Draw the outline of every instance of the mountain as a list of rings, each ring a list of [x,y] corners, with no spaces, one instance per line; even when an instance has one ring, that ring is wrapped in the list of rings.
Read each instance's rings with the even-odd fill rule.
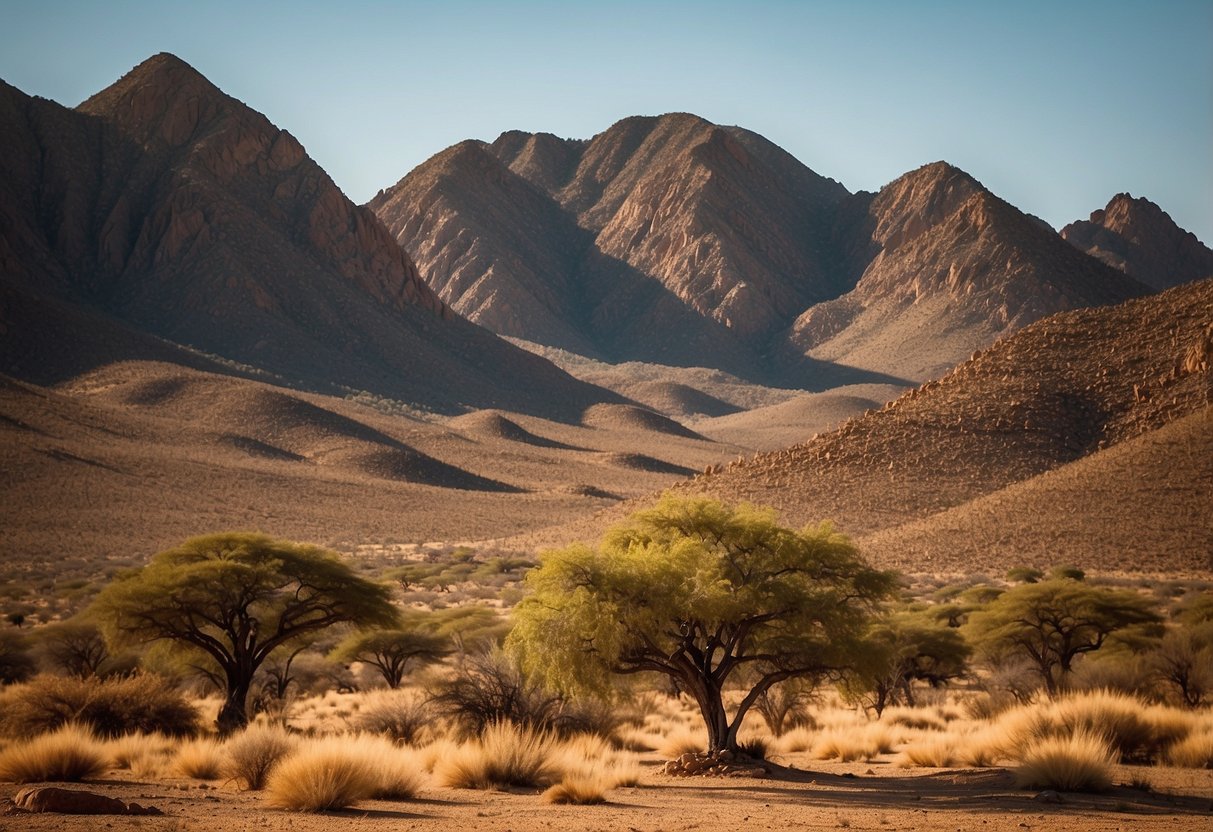
[[[123,343],[117,355],[61,345],[81,362],[164,356],[162,350],[145,351],[147,337],[127,337],[132,331],[261,369],[281,382],[335,392],[366,390],[443,412],[492,405],[575,420],[586,406],[617,397],[574,380],[554,367],[459,318],[437,297],[373,213],[350,202],[294,137],[242,103],[224,94],[184,61],[160,53],[72,111],[0,84],[0,285],[21,304],[0,309],[5,347],[2,370],[39,383],[53,383],[64,368],[29,353],[15,365],[9,345],[37,341],[36,332],[58,324],[43,317],[65,309],[98,322],[107,343]],[[80,345],[97,334],[80,331]]]
[[[938,377],[972,353],[1040,318],[1060,311],[1119,302],[1149,291],[1137,282],[1074,251],[1052,229],[993,195],[966,172],[938,161],[898,178],[874,195],[859,194],[839,222],[838,238],[844,241],[843,266],[854,276],[854,289],[833,300],[808,308],[793,324],[789,340],[795,351],[819,359],[920,381]]]
[[[937,377],[976,350],[1035,320],[1061,310],[1118,302],[1149,291],[1136,281],[1075,251],[1043,223],[1004,203],[963,171],[939,162],[909,173],[874,194],[851,194],[835,181],[822,177],[764,138],[741,128],[716,126],[691,114],[627,118],[587,141],[508,131],[490,144],[468,140],[433,157],[369,203],[410,255],[440,297],[460,312],[504,335],[608,361],[636,361],[720,369],[765,383],[820,390],[851,383],[903,383]]]
[[[973,501],[1090,458],[1085,474],[1098,476],[1116,461],[1119,482],[1127,483],[1134,473],[1111,456],[1095,457],[1188,418],[1213,416],[1213,279],[1113,306],[1060,313],[1030,325],[978,354],[938,381],[933,381],[835,430],[781,451],[759,455],[699,477],[682,487],[726,498],[775,505],[793,525],[832,517],[843,531],[862,538],[931,519]],[[1191,464],[1138,473],[1162,487],[1184,492],[1184,505],[1203,506],[1202,530],[1208,531],[1208,503],[1190,497],[1209,490],[1209,458],[1199,453],[1208,433],[1198,419],[1189,452],[1195,455]],[[1028,513],[986,516],[986,527],[1031,528],[1037,515]],[[1142,491],[1125,488],[1109,504],[1131,522]],[[1101,568],[1136,568],[1127,552],[1106,553]],[[1042,553],[1045,558],[1067,560],[1072,549],[1090,555],[1090,547],[1079,543]],[[1052,514],[1081,511],[1082,502],[1055,505]],[[953,556],[946,561],[952,568],[979,568]],[[885,544],[879,551],[892,563],[897,548]],[[1081,482],[1071,476],[1067,489],[1079,495]],[[1192,550],[1171,553],[1191,565]],[[1184,452],[1182,442],[1156,459]],[[930,571],[934,562],[919,562],[913,571]],[[1101,487],[1096,480],[1088,480],[1088,496]],[[1168,484],[1169,471],[1178,479]]]
[[[818,176],[762,137],[738,128],[719,127],[689,114],[628,118],[588,141],[562,140],[548,134],[505,133],[493,143],[464,142],[433,157],[369,203],[407,251],[442,299],[470,318],[506,335],[613,361],[643,360],[675,365],[716,367],[750,375],[759,374],[770,337],[787,326],[806,305],[835,295],[841,290],[828,263],[828,215],[847,194],[839,184]]]
[[[1191,281],[1213,276],[1213,251],[1201,243],[1195,235],[1180,228],[1164,210],[1150,200],[1121,193],[1113,197],[1104,209],[1093,212],[1088,220],[1071,223],[1061,230],[1061,236],[1076,247],[1154,288],[1160,290]]]

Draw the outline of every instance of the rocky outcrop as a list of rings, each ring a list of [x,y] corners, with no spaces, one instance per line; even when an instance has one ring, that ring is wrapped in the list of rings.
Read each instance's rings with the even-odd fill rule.
[[[12,800],[12,807],[19,813],[49,813],[79,815],[163,815],[162,811],[155,807],[145,807],[135,802],[127,803],[119,799],[91,792],[53,787],[34,787],[19,790]]]
[[[1213,252],[1193,234],[1180,228],[1164,210],[1146,198],[1135,198],[1126,192],[1113,197],[1105,208],[1093,212],[1088,220],[1071,223],[1061,230],[1061,236],[1076,247],[1154,288],[1160,290],[1213,275]]]
[[[15,290],[74,303],[160,337],[265,370],[283,379],[325,391],[366,390],[443,411],[495,405],[572,420],[590,403],[614,399],[457,317],[420,276],[416,266],[372,212],[349,201],[291,134],[220,90],[180,59],[164,54],[151,58],[73,111],[0,86],[0,280]],[[6,361],[1,369],[51,381],[33,365],[18,368]],[[36,330],[42,322],[11,320],[16,329]]]
[[[1064,310],[1113,303],[1148,293],[1147,287],[1072,250],[1052,231],[993,195],[971,176],[940,161],[903,176],[866,201],[865,213],[850,220],[844,267],[857,276],[854,289],[836,299],[807,309],[793,324],[788,341],[800,353],[850,366],[863,367],[918,382],[937,377],[976,350],[1045,316]]]

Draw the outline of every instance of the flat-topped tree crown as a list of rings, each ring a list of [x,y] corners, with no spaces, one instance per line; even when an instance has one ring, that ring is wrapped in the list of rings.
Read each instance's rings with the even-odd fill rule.
[[[852,666],[860,654],[871,610],[895,587],[892,574],[870,569],[847,539],[826,523],[797,531],[779,526],[772,510],[745,505],[735,508],[700,497],[680,498],[667,493],[654,507],[637,512],[607,533],[596,550],[582,545],[549,553],[540,567],[527,575],[532,594],[517,607],[509,644],[522,655],[526,666],[563,691],[609,692],[613,675],[652,672],[665,675],[695,699],[707,727],[710,752],[738,750],[737,733],[749,709],[770,687],[789,679],[838,673]],[[744,695],[731,718],[722,700],[723,690],[745,678]]]
[[[92,609],[114,643],[133,643],[169,640],[205,654],[218,665],[226,684],[225,701],[217,722],[224,734],[248,724],[247,697],[254,674],[276,649],[330,626],[346,623],[361,627],[392,627],[399,620],[387,587],[358,577],[335,552],[313,545],[280,540],[254,533],[225,533],[193,538],[156,555],[146,567],[127,573],[103,589]]]

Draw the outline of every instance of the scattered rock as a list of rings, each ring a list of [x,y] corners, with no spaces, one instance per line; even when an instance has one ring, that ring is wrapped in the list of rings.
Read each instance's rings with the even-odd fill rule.
[[[1033,799],[1037,802],[1053,804],[1060,804],[1064,802],[1061,794],[1056,791],[1050,790],[1045,790],[1035,795]]]
[[[664,773],[673,776],[761,777],[769,773],[767,767],[760,762],[727,750],[717,752],[685,753],[674,760],[668,761],[664,768]]]
[[[36,787],[19,790],[13,800],[13,807],[20,811],[32,813],[54,813],[80,815],[163,815],[162,811],[155,807],[145,807],[137,803],[126,803],[118,799],[90,792],[52,787]]]

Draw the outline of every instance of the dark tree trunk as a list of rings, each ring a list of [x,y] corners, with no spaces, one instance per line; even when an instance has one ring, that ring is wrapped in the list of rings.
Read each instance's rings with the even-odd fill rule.
[[[219,712],[216,722],[216,726],[220,736],[227,736],[246,727],[249,721],[247,704],[251,681],[251,677],[234,679],[229,675],[224,703]]]

